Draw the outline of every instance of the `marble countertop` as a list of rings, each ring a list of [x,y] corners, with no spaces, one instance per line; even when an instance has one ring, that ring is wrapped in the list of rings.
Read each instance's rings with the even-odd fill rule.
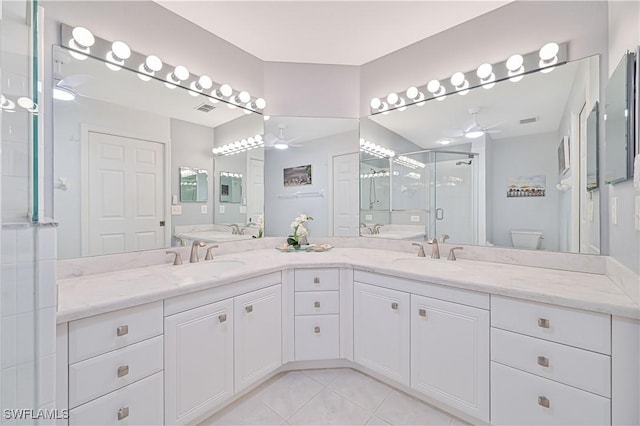
[[[57,323],[64,322],[232,283],[264,274],[293,268],[316,267],[345,267],[459,288],[519,298],[632,318],[640,319],[640,307],[605,275],[464,259],[455,262],[418,257],[411,253],[365,248],[334,248],[326,252],[280,252],[274,249],[261,249],[217,256],[211,261],[175,266],[167,264],[102,273],[58,280],[58,304]]]

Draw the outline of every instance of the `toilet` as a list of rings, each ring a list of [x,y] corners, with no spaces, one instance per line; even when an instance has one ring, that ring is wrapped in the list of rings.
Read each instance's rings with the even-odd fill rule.
[[[540,249],[541,240],[543,239],[542,232],[534,231],[510,230],[511,238],[513,247],[517,248],[526,249]]]

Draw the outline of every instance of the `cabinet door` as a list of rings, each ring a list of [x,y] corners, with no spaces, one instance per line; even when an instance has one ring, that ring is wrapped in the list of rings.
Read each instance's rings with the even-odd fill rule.
[[[237,393],[255,381],[281,366],[282,360],[281,284],[269,287],[239,296],[234,299],[235,319],[235,389]]]
[[[165,424],[187,424],[210,411],[233,395],[233,300],[229,299],[170,316],[165,319]]]
[[[356,282],[354,286],[354,361],[405,385],[409,386],[409,365],[410,295],[406,293]]]
[[[411,295],[411,387],[421,392],[484,421],[489,422],[489,311],[420,296]]]

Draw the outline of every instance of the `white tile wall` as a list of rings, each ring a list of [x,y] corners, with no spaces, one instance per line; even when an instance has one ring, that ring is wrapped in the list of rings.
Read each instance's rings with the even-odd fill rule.
[[[34,226],[30,224],[6,225],[2,228],[0,293],[2,298],[0,355],[2,396],[2,408],[30,409],[52,408],[55,400],[55,328],[56,302],[55,297],[56,243],[56,228],[50,225]],[[33,420],[5,419],[3,415],[0,424],[35,424]]]

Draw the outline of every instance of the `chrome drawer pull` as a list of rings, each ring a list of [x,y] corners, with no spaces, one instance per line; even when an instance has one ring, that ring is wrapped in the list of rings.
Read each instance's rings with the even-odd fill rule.
[[[123,336],[128,334],[128,325],[124,325],[117,327],[117,336]]]
[[[549,367],[549,359],[543,356],[538,356],[537,360],[537,364],[544,367]]]
[[[315,283],[313,284],[318,284],[320,283],[320,279],[319,277],[315,277],[313,281]]]
[[[314,302],[314,306],[315,308],[319,308],[320,307],[320,303],[321,302],[318,301]]]
[[[222,314],[218,316],[219,320],[220,323],[225,322],[227,319],[227,314]]]
[[[246,307],[245,305],[245,309],[247,313],[251,313],[253,310],[253,306],[251,305],[247,305]]]
[[[122,377],[128,375],[129,371],[129,366],[127,365],[123,365],[125,366],[120,366],[117,371],[117,375],[118,377]]]
[[[427,316],[426,314],[426,310],[421,308],[420,310],[419,308],[418,314],[419,312],[419,316],[425,317]]]
[[[549,328],[550,324],[549,325],[549,320],[547,319],[542,318],[538,318],[538,326],[542,328]]]
[[[320,327],[316,326],[314,330],[315,333],[320,333]]]
[[[549,408],[550,406],[550,401],[544,396],[539,396],[538,399],[538,404],[543,407],[545,408]]]
[[[391,307],[392,309],[397,310],[398,308],[398,303],[394,302],[391,305]]]
[[[127,417],[129,416],[129,407],[123,407],[119,409],[117,415],[118,421],[122,420]]]

